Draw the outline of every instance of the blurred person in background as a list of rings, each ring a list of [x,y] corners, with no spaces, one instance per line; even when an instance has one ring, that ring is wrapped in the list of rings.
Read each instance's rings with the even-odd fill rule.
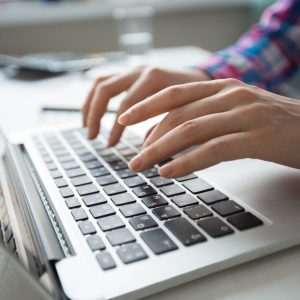
[[[105,112],[109,100],[124,91],[128,91],[120,106],[109,140],[109,146],[114,146],[119,140],[125,126],[132,125],[162,114],[167,113],[163,120],[148,131],[142,151],[130,161],[129,166],[133,171],[141,171],[194,145],[193,150],[160,167],[159,172],[162,176],[169,178],[183,176],[195,171],[226,161],[244,158],[256,158],[281,164],[300,169],[300,104],[294,99],[280,95],[282,84],[288,81],[296,72],[300,63],[300,0],[280,0],[264,11],[260,20],[233,45],[222,51],[212,54],[206,62],[190,70],[183,71],[155,68],[141,67],[123,74],[99,78],[90,92],[83,108],[83,125],[88,128],[88,136],[91,140],[96,137],[100,128],[100,121]]]

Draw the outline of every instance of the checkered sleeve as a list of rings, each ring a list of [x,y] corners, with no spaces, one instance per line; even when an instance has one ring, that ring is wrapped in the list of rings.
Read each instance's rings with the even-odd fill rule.
[[[264,11],[260,20],[257,24],[253,26],[233,45],[221,51],[212,54],[207,61],[197,67],[202,70],[215,79],[230,78],[236,78],[250,84],[255,85],[268,90],[280,90],[280,86],[285,82],[297,71],[300,61],[300,0],[279,0]]]

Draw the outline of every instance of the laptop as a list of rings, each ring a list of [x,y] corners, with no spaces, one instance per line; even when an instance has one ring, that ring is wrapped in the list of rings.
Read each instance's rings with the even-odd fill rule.
[[[176,179],[164,179],[157,174],[157,165],[137,175],[127,168],[127,163],[140,149],[143,143],[140,130],[126,131],[118,145],[113,148],[106,148],[108,133],[104,128],[95,140],[88,141],[85,129],[72,126],[64,126],[29,131],[9,138],[1,135],[0,196],[0,238],[8,250],[55,299],[137,299],[186,282],[298,244],[300,240],[300,171],[268,162],[247,159],[226,163]]]

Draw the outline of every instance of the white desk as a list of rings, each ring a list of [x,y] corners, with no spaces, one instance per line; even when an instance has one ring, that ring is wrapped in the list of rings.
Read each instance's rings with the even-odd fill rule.
[[[149,297],[148,300],[183,299],[228,299],[232,300],[275,299],[300,299],[300,246],[285,251],[208,276]],[[58,78],[38,81],[34,82],[10,80],[0,76],[0,125],[6,133],[17,130],[50,123],[72,121],[81,117],[78,113],[69,116],[57,114],[56,120],[49,114],[41,115],[40,108],[45,102],[54,101],[72,102],[81,103],[84,99],[92,83],[77,74]],[[196,64],[200,59],[204,59],[207,53],[199,49],[191,48],[180,48],[176,49],[155,51],[148,60],[151,65],[174,66],[175,61],[179,67]],[[24,294],[20,289],[20,295]],[[18,284],[14,281],[13,286]]]

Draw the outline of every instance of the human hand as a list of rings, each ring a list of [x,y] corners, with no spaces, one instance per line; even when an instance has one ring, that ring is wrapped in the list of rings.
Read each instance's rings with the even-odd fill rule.
[[[108,145],[113,146],[118,142],[125,127],[117,122],[118,117],[125,111],[133,105],[169,86],[183,83],[207,80],[211,79],[205,73],[199,70],[177,71],[152,67],[139,67],[127,73],[111,76],[100,77],[96,82],[90,92],[82,109],[83,119],[83,126],[88,128],[88,138],[92,139],[96,137],[100,128],[100,121],[106,111],[109,100],[113,97],[127,90],[127,94],[123,100],[117,113],[117,117],[111,132]]]
[[[247,85],[235,79],[224,79],[204,82],[190,83],[169,87],[133,106],[120,116],[119,122],[125,126],[132,125],[161,114],[168,112],[164,119],[154,128],[146,140],[142,151],[130,161],[129,166],[133,171],[142,171],[192,146],[196,146],[196,148],[161,167],[158,172],[166,178],[184,176],[192,172],[226,161],[244,158],[256,158],[281,164],[300,169],[300,104],[295,100],[271,93],[253,86]]]

